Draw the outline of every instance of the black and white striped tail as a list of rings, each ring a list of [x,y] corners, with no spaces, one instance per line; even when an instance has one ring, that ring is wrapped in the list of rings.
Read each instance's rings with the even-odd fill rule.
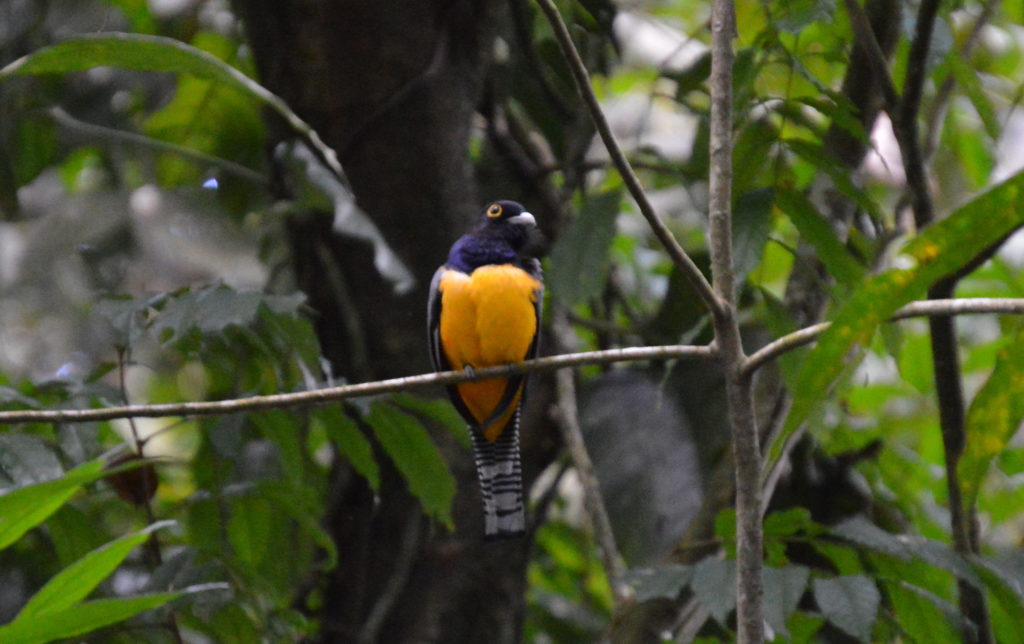
[[[479,480],[484,509],[485,538],[491,540],[520,536],[525,533],[525,518],[519,440],[519,411],[518,409],[505,429],[493,443],[486,440],[478,430],[470,428],[474,458]]]

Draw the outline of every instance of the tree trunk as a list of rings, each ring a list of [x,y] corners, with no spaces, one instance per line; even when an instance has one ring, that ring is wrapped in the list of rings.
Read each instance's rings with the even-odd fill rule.
[[[494,2],[437,0],[405,3],[381,3],[370,0],[286,0],[278,2],[238,0],[263,84],[286,100],[336,151],[359,204],[419,280],[410,294],[397,295],[374,268],[369,246],[332,235],[329,217],[311,217],[288,222],[297,279],[317,313],[317,331],[336,372],[356,381],[424,372],[429,369],[424,331],[427,290],[432,271],[445,260],[448,248],[480,208],[467,153],[471,122],[482,88],[498,13]],[[404,482],[381,453],[382,483],[377,497],[362,479],[339,467],[327,526],[337,543],[341,563],[323,584],[321,642],[511,642],[520,640],[529,538],[491,545],[481,542],[480,502],[469,454],[439,434],[459,489],[454,504],[455,534],[428,523]],[[526,477],[530,477],[530,457],[526,455]]]

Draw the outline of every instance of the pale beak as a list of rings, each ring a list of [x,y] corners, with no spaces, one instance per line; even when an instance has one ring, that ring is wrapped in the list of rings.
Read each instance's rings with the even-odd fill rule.
[[[523,212],[506,220],[506,222],[515,224],[536,226],[536,222],[535,217],[529,212]]]

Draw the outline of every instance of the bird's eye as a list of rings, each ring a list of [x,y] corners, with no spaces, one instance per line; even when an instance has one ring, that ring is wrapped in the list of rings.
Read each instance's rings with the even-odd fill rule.
[[[488,209],[486,215],[491,218],[496,218],[501,216],[503,209],[501,205],[497,204],[492,204]]]

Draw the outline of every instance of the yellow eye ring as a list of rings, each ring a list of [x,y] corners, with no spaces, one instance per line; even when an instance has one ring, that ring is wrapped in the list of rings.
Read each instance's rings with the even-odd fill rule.
[[[497,204],[492,204],[488,209],[486,213],[489,218],[496,218],[501,216],[503,209],[501,205]]]

